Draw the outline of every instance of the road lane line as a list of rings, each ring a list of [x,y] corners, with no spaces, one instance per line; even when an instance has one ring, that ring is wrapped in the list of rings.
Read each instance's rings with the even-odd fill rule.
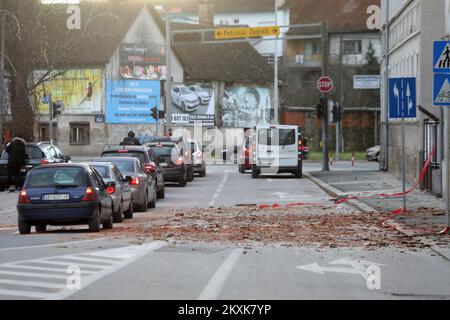
[[[56,289],[64,289],[66,286],[66,284],[49,283],[45,282],[29,281],[18,280],[0,279],[0,284],[4,284],[20,286],[25,286],[41,288]]]
[[[32,298],[43,299],[49,296],[51,294],[49,293],[45,293],[33,292],[14,290],[8,290],[0,289],[0,296],[2,295],[18,297],[23,297]]]
[[[67,279],[67,275],[61,276],[63,275],[55,275],[39,273],[24,272],[20,272],[10,271],[0,270],[0,274],[8,275],[12,275],[24,277],[40,278],[53,279]]]
[[[62,242],[49,244],[41,245],[26,246],[20,247],[14,247],[4,248],[0,249],[0,252],[15,250],[33,249],[38,248],[54,247],[57,246],[79,244],[92,242],[109,239],[107,238],[97,238],[99,239],[85,240],[76,241],[68,242]]]
[[[124,253],[127,249],[134,254],[130,258],[118,263],[114,266],[84,279],[81,283],[81,290],[71,290],[67,289],[60,292],[56,294],[50,295],[45,298],[48,300],[59,300],[66,299],[71,296],[75,294],[88,287],[99,280],[120,270],[144,257],[168,244],[165,242],[159,241],[151,242],[151,243],[133,247],[121,248]],[[113,249],[109,251],[114,252]]]
[[[238,261],[242,254],[242,249],[235,249],[227,258],[219,268],[210,280],[205,288],[199,296],[198,300],[216,300],[220,294],[229,276],[233,270]]]

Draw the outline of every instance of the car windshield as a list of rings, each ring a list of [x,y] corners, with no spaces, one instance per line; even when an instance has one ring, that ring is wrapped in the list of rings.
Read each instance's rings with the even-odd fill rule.
[[[88,185],[88,181],[86,173],[84,168],[74,167],[49,167],[36,170],[29,173],[28,180],[26,186],[27,189],[40,188],[47,188],[70,187],[76,188],[77,187],[83,187]]]
[[[198,148],[196,143],[194,142],[192,142],[190,143],[191,147],[191,152],[194,153],[198,151]]]
[[[146,158],[143,152],[138,152],[132,151],[124,152],[113,151],[109,152],[105,152],[102,157],[130,157],[139,159],[142,163],[146,163]]]
[[[94,167],[103,179],[111,179],[110,170],[109,166],[101,165],[95,165],[92,167]]]
[[[186,87],[181,87],[180,90],[182,94],[191,94],[192,92]]]
[[[134,166],[133,162],[129,161],[112,161],[112,162],[119,170],[122,174],[126,173],[135,172]]]
[[[158,147],[152,147],[151,150],[155,153],[157,157],[164,156],[171,156],[174,148],[176,148],[173,146],[162,146]]]
[[[295,129],[261,129],[259,132],[259,142],[257,142],[261,145],[282,146],[288,145],[292,145],[296,143],[295,134]]]

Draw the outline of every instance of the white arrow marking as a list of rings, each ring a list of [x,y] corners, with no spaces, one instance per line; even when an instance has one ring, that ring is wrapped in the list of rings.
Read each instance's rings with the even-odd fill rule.
[[[294,195],[289,193],[277,192],[276,193],[272,193],[269,195],[277,196],[281,199],[299,198],[312,198],[311,196],[305,195]]]
[[[398,115],[401,115],[400,104],[400,94],[399,90],[397,86],[397,83],[394,84],[394,90],[393,88],[394,94],[394,95],[397,99],[398,107]]]
[[[316,263],[313,263],[313,264],[302,266],[297,267],[297,269],[303,270],[320,274],[325,274],[325,272],[339,273],[350,274],[360,274],[360,272],[352,268],[343,268],[329,267],[325,267],[321,266]]]

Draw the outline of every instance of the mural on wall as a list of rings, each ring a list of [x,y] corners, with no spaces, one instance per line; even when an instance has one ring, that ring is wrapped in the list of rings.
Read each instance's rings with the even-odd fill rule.
[[[225,87],[224,94],[222,100],[222,124],[224,128],[243,128],[254,127],[258,125],[263,125],[270,124],[271,122],[273,111],[270,90],[266,88],[240,87]]]
[[[50,81],[38,86],[35,92],[35,102],[41,114],[49,114],[48,105],[41,102],[42,97],[47,96],[51,93],[53,102],[59,102],[63,104],[64,108],[64,114],[92,114],[101,113],[102,83],[102,71],[99,69],[71,69],[73,70],[59,71],[53,71],[57,74],[62,73],[62,75],[56,76]],[[46,70],[34,71],[34,78],[36,82],[45,75]]]
[[[106,123],[113,124],[153,124],[158,122],[152,116],[151,109],[155,107],[160,109],[160,81],[140,80],[107,80],[106,101]]]
[[[167,69],[166,66],[166,51],[164,45],[152,44],[142,44],[125,43],[121,45],[120,52],[120,74],[123,79],[155,80],[166,80]]]
[[[185,125],[193,124],[196,122],[200,122],[204,125],[215,125],[215,96],[212,84],[198,84],[174,84],[171,91],[172,105],[172,124]]]

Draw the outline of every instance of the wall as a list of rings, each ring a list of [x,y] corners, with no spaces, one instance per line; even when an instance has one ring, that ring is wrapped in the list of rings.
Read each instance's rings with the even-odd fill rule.
[[[360,65],[365,63],[365,59],[371,42],[375,52],[375,56],[381,60],[381,40],[379,35],[375,33],[369,34],[359,33],[355,33],[350,35],[346,34],[332,34],[330,37],[330,60],[338,60],[340,53],[340,39],[342,35],[342,41],[351,40],[362,40],[362,50],[361,54],[347,55],[343,55],[343,63],[346,65]]]

